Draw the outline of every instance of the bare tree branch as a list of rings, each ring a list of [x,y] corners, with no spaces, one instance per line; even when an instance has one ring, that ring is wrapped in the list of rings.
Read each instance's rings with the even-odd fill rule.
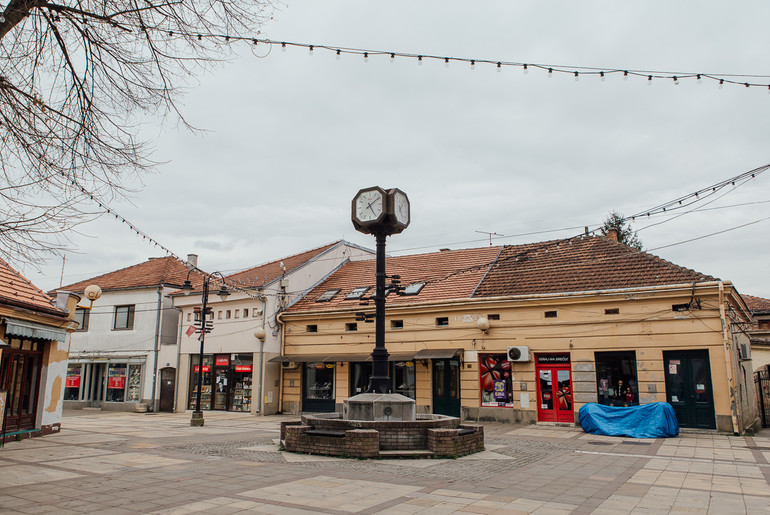
[[[73,0],[50,2],[43,0],[10,0],[0,16],[0,254],[8,260],[39,265],[49,254],[62,252],[69,247],[67,232],[99,215],[98,203],[105,204],[130,194],[143,175],[153,169],[148,143],[138,139],[141,120],[147,116],[174,116],[190,129],[177,104],[182,88],[216,61],[230,56],[230,48],[197,34],[256,35],[273,10],[273,0],[177,0],[155,3],[145,0]]]

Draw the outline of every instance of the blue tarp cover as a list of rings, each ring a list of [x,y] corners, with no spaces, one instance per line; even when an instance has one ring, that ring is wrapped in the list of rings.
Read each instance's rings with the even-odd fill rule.
[[[663,401],[649,404],[627,407],[614,407],[591,403],[586,404],[579,409],[579,422],[584,431],[593,434],[613,436],[623,436],[640,438],[676,437],[679,432],[679,425],[674,411],[670,404]]]

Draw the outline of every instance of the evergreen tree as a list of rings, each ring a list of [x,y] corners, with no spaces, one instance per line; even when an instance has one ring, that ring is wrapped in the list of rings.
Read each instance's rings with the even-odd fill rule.
[[[613,229],[616,231],[619,242],[638,250],[643,250],[643,245],[637,234],[637,231],[633,230],[631,226],[622,214],[612,211],[604,221],[601,229],[602,235],[606,236],[609,231]]]

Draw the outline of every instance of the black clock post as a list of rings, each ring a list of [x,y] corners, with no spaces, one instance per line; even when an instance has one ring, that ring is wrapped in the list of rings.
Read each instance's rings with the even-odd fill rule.
[[[389,357],[385,344],[385,314],[386,278],[385,253],[387,236],[402,232],[410,223],[410,207],[408,199],[402,191],[397,189],[384,190],[378,187],[361,189],[352,201],[352,219],[354,227],[360,232],[374,235],[376,242],[376,283],[374,299],[375,305],[375,347],[371,354],[373,362],[373,373],[366,393],[390,393],[391,383],[388,371]]]

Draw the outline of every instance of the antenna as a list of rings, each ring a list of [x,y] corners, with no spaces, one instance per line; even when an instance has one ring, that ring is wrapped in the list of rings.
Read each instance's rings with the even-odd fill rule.
[[[487,234],[489,237],[489,243],[491,247],[492,245],[492,236],[503,236],[505,235],[501,234],[495,232],[491,232],[475,230],[476,233]]]

